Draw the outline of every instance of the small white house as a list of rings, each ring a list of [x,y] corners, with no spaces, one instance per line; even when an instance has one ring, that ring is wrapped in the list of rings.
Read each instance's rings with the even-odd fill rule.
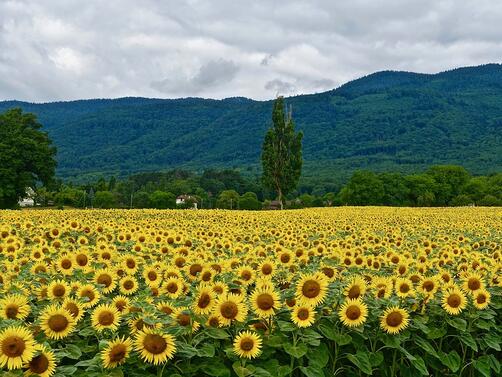
[[[35,194],[34,190],[30,187],[29,186],[26,190],[26,192],[25,197],[20,199],[18,203],[20,207],[33,207],[35,204]]]
[[[193,204],[193,208],[195,209],[199,208],[197,206],[197,201],[195,197],[188,195],[179,195],[176,199],[176,205],[179,206],[186,204],[188,202],[192,202]]]

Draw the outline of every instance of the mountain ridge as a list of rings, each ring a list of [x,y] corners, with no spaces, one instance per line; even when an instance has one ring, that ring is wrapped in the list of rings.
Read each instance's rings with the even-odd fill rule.
[[[500,170],[502,163],[502,142],[500,134],[502,127],[502,64],[487,64],[475,67],[463,67],[434,74],[428,74],[399,71],[380,71],[349,82],[326,92],[286,97],[286,102],[291,105],[297,128],[304,131],[304,175],[343,181],[354,169],[393,170],[409,173],[435,163],[451,163],[462,164],[475,173],[487,173]],[[182,167],[196,170],[211,167],[233,167],[246,168],[252,173],[258,174],[260,149],[263,136],[270,123],[272,100],[258,101],[242,97],[231,97],[223,99],[208,99],[193,97],[170,99],[135,97],[123,97],[115,99],[91,99],[42,103],[15,101],[0,101],[0,111],[13,107],[20,107],[37,115],[58,148],[59,175],[66,178],[100,174],[125,174]]]

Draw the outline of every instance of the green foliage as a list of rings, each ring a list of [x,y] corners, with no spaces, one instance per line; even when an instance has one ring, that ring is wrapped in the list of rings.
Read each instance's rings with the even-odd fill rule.
[[[55,158],[56,151],[46,133],[41,131],[41,127],[34,114],[25,113],[20,109],[11,109],[0,115],[0,208],[12,208],[16,206],[19,199],[25,195],[28,187],[34,188],[39,181],[48,184],[53,177],[56,165]]]
[[[115,196],[112,192],[106,191],[99,191],[95,193],[95,194],[93,202],[93,206],[96,208],[101,208],[105,209],[117,207],[117,201]]]
[[[152,208],[162,209],[166,209],[171,208],[171,209],[176,208],[176,196],[172,193],[158,190],[153,192],[149,197],[150,204]]]
[[[368,171],[356,171],[351,178],[345,187],[341,190],[340,195],[342,202],[351,205],[373,205],[378,204],[383,200],[384,192],[384,186],[382,182],[375,173]]]
[[[410,174],[438,164],[458,164],[477,174],[491,174],[502,166],[502,65],[491,64],[483,66],[458,69],[433,75],[426,75],[401,72],[381,72],[361,78],[329,92],[286,98],[294,111],[296,128],[304,133],[303,146],[304,165],[300,187],[322,184],[326,192],[339,190],[355,170],[388,171]],[[193,98],[170,100],[135,98],[123,98],[114,100],[93,100],[40,104],[34,104],[12,101],[0,102],[0,111],[16,107],[35,113],[58,148],[58,174],[66,178],[78,177],[81,181],[90,181],[103,174],[108,176],[119,174],[122,178],[136,172],[162,170],[178,167],[195,170],[214,168],[250,167],[243,172],[249,175],[260,174],[260,151],[274,101],[254,101],[242,98],[231,98],[219,101]],[[214,193],[229,187],[215,189]]]
[[[273,125],[266,133],[262,149],[262,166],[263,170],[262,179],[264,186],[277,192],[279,202],[283,205],[283,197],[296,188],[300,177],[303,163],[302,156],[302,144],[303,132],[295,133],[294,124],[290,112],[285,118],[284,109],[284,101],[283,97],[278,97],[275,102],[272,114]]]
[[[257,195],[253,192],[246,192],[246,193],[242,195],[239,199],[238,204],[239,202],[239,209],[244,210],[260,210],[262,207],[262,203],[258,200]]]
[[[236,209],[238,208],[239,200],[240,198],[238,193],[234,190],[226,190],[221,192],[216,203],[216,207],[218,208],[225,209]]]

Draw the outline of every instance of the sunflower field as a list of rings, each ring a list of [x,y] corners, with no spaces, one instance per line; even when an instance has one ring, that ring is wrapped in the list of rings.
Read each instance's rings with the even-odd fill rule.
[[[501,376],[502,310],[502,208],[429,208],[344,207],[285,211],[99,210],[48,210],[0,211],[0,376],[23,376],[133,376],[150,377],[169,376],[425,376]]]

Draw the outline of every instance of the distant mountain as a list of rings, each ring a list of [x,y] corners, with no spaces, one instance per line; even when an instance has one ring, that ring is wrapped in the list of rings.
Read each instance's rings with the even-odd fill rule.
[[[423,74],[390,71],[378,72],[350,82],[336,89],[323,93],[288,97],[286,103],[291,105],[297,128],[304,131],[304,175],[338,181],[347,177],[354,169],[365,168],[376,170],[416,171],[432,164],[461,164],[474,173],[486,173],[502,170],[502,64],[489,64],[484,66],[461,68],[436,74]],[[0,102],[0,111],[13,107],[36,113],[45,129],[58,147],[59,173],[62,177],[75,177],[98,173],[125,174],[148,170],[163,170],[175,167],[198,169],[209,167],[241,167],[254,172],[259,168],[262,138],[271,121],[272,101],[256,101],[244,98],[217,100],[194,98],[174,99],[119,98],[36,104],[14,101]]]

